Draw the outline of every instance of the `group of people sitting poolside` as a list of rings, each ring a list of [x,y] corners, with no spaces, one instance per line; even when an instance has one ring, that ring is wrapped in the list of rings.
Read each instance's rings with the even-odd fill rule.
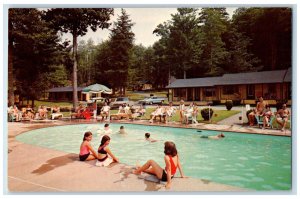
[[[264,101],[262,97],[260,97],[255,109],[251,110],[251,111],[248,115],[249,125],[252,126],[254,125],[255,121],[256,120],[260,120],[261,118],[263,122],[263,126],[262,128],[264,129],[269,126],[271,126],[270,122],[273,116],[274,117],[276,118],[276,121],[280,126],[281,131],[284,131],[286,127],[288,120],[289,120],[290,112],[287,108],[287,105],[284,103],[280,109],[276,112],[272,112],[270,105],[269,105]]]
[[[172,142],[168,141],[164,143],[164,154],[165,152],[164,160],[166,165],[164,169],[157,163],[153,160],[149,160],[142,166],[138,166],[132,173],[138,175],[144,172],[151,174],[156,176],[159,180],[167,182],[166,184],[166,188],[171,188],[171,180],[174,176],[178,168],[183,179],[185,177],[183,173],[182,167],[180,163],[179,157],[177,153],[176,145]],[[119,159],[113,154],[109,147],[110,141],[111,139],[108,134],[112,133],[111,132],[109,128],[109,124],[105,124],[104,130],[102,136],[100,144],[98,148],[97,153],[93,148],[90,143],[92,140],[93,136],[92,132],[89,131],[84,134],[83,140],[80,146],[79,160],[82,161],[96,160],[95,165],[100,167],[107,166],[114,162],[119,163]],[[150,139],[150,133],[145,133],[145,140],[151,142],[155,142],[159,140]],[[119,133],[122,134],[126,134],[125,129],[124,131],[124,126],[121,126]]]
[[[50,109],[50,115],[51,119],[55,119],[57,117],[62,117],[62,115],[60,112],[60,108],[57,106],[56,105],[51,108],[47,107],[44,105],[39,106],[37,110],[35,112],[34,110],[28,103],[27,106],[22,108],[20,111],[16,105],[15,105],[8,108],[8,113],[11,121],[15,121],[30,120],[41,120],[48,119],[48,109]]]
[[[135,119],[142,116],[146,113],[146,110],[144,106],[142,105],[141,105],[137,108],[133,108],[133,106],[128,106],[130,105],[125,103],[120,106],[119,107],[118,112],[115,114],[110,114],[110,119],[122,119],[124,118],[128,120],[131,119]]]
[[[197,119],[198,113],[199,112],[197,104],[193,102],[187,107],[185,105],[183,100],[181,100],[180,103],[178,110],[179,110],[180,122],[181,123],[189,124],[189,120],[190,121],[197,124],[198,123]],[[152,123],[158,116],[160,120],[161,121],[165,123],[170,120],[175,113],[176,113],[177,109],[178,108],[174,107],[172,102],[171,101],[167,107],[163,107],[160,105],[158,105],[156,109],[151,113],[150,118],[150,123]]]

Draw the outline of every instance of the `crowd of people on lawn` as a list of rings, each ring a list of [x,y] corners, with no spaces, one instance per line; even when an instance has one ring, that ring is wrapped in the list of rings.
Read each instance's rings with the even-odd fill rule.
[[[272,126],[272,123],[274,119],[282,131],[284,131],[290,117],[290,112],[287,108],[287,104],[283,104],[281,108],[276,111],[272,111],[270,106],[264,101],[262,97],[259,97],[256,107],[249,112],[247,118],[248,116],[249,125],[251,126],[262,123],[262,129]],[[157,105],[154,111],[151,111],[149,121],[151,123],[157,121],[165,123],[169,122],[178,111],[179,115],[179,122],[183,124],[190,124],[188,123],[196,124],[198,123],[197,119],[199,112],[197,104],[193,102],[186,106],[184,101],[181,99],[179,106],[175,107],[171,101],[168,106]],[[42,105],[35,111],[28,105],[20,110],[16,105],[8,107],[9,121],[17,121],[39,119],[37,120],[45,119],[49,119],[48,113],[50,112],[50,118],[52,119],[59,118],[63,116],[58,106],[54,106],[50,108]],[[146,112],[146,108],[141,104],[138,108],[134,108],[125,103],[119,106],[118,112],[114,114],[111,114],[111,108],[107,102],[105,102],[100,111],[100,120],[102,121],[114,119],[135,119],[139,117],[144,116]],[[97,104],[95,102],[84,107],[83,104],[79,104],[71,114],[71,118],[79,118],[86,119],[97,118]]]
[[[165,168],[160,167],[158,163],[153,160],[148,160],[145,164],[141,166],[137,166],[132,172],[134,174],[139,175],[143,172],[151,174],[157,177],[160,181],[167,182],[165,186],[167,189],[171,187],[171,180],[177,172],[177,167],[180,172],[182,178],[185,178],[187,176],[184,176],[182,166],[181,166],[175,143],[167,140],[164,144],[164,154]],[[105,167],[109,166],[112,162],[120,163],[119,159],[114,155],[109,146],[111,139],[109,135],[112,133],[111,129],[109,128],[109,124],[105,124],[103,131],[97,132],[101,135],[101,140],[97,151],[92,148],[91,143],[93,136],[92,132],[88,131],[84,133],[83,140],[80,146],[79,159],[81,161],[97,160],[96,161],[95,165],[99,167]],[[157,142],[157,140],[150,138],[150,133],[145,133],[145,141],[153,142]],[[121,126],[120,129],[119,134],[126,134],[124,127],[125,126]]]

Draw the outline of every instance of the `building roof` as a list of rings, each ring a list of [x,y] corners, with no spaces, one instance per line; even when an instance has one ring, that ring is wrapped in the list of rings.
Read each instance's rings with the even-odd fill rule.
[[[177,79],[168,86],[165,88],[176,88],[199,87],[210,87],[218,85],[229,85],[252,84],[272,83],[291,82],[291,68],[285,70],[270,71],[254,72],[244,73],[226,74],[222,75],[224,76],[214,77],[197,78],[187,79]]]
[[[72,86],[68,86],[66,87],[56,87],[48,90],[48,92],[73,92],[73,87]],[[77,91],[83,91],[81,90],[85,87],[77,87]]]
[[[272,83],[279,83],[283,82],[286,71],[287,70],[280,70],[276,71],[268,71],[256,72],[242,73],[228,74],[224,74],[221,78],[220,84],[214,84],[217,85],[228,85],[247,84],[253,84]]]
[[[220,77],[204,77],[206,78],[201,78],[183,79],[177,79],[168,86],[166,87],[169,88],[173,88],[190,87],[211,87],[215,85],[221,81]]]

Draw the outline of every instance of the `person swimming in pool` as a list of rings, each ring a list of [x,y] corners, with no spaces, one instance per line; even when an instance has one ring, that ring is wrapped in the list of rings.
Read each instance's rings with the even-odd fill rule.
[[[79,157],[80,161],[84,161],[93,160],[97,158],[97,154],[94,150],[90,144],[90,142],[92,139],[92,133],[89,131],[85,133],[83,138],[83,142],[81,143]],[[90,153],[91,151],[92,153],[92,154]]]
[[[222,133],[219,134],[214,136],[203,135],[199,137],[201,138],[215,139],[220,139],[225,137],[226,136]]]
[[[126,134],[124,126],[120,126],[120,129],[118,133],[121,134]]]
[[[97,159],[96,166],[107,166],[111,164],[113,162],[119,162],[118,158],[116,158],[110,150],[108,146],[110,142],[110,137],[108,135],[104,135],[102,138],[101,143],[98,149],[98,154]]]
[[[150,137],[150,133],[145,133],[145,139],[148,141],[152,142],[156,142],[159,141],[151,138]]]
[[[102,134],[107,135],[108,135],[112,134],[112,130],[110,128],[108,123],[107,122],[104,126],[104,129],[101,129],[96,132],[101,136]]]
[[[140,167],[133,171],[134,174],[139,175],[143,172],[149,173],[155,175],[159,180],[167,182],[166,187],[168,190],[171,186],[171,180],[174,176],[176,173],[178,167],[179,170],[182,178],[185,178],[182,167],[179,160],[179,155],[178,157],[176,146],[173,142],[169,141],[168,141],[164,143],[164,151],[165,155],[164,157],[165,165],[166,163],[165,169],[161,168],[154,160],[149,160],[141,167]]]

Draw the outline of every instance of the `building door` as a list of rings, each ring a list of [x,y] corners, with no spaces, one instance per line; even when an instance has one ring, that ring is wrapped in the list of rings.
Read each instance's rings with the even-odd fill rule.
[[[255,85],[247,85],[247,99],[255,99]]]
[[[187,91],[187,100],[189,101],[193,101],[193,88],[188,88]]]

